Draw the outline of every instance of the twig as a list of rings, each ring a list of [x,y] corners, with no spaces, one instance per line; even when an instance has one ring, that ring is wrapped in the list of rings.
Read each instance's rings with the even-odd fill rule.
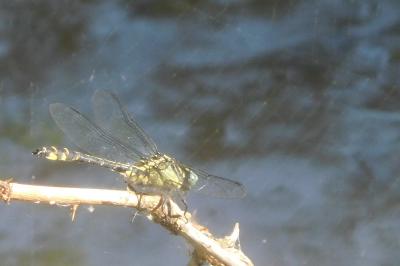
[[[194,248],[191,264],[195,263],[199,264],[205,261],[213,265],[253,265],[250,259],[246,257],[237,245],[239,236],[239,227],[237,223],[231,235],[221,239],[216,238],[204,227],[194,222],[189,212],[184,213],[175,202],[169,199],[166,204],[162,204],[160,208],[156,208],[162,199],[159,195],[144,195],[129,191],[98,189],[55,187],[21,184],[15,183],[10,180],[0,180],[0,197],[9,204],[11,200],[19,200],[61,206],[70,206],[72,219],[74,219],[76,211],[79,205],[83,204],[96,205],[109,205],[133,207],[145,212],[148,218],[155,222],[160,224],[168,230],[185,238]]]

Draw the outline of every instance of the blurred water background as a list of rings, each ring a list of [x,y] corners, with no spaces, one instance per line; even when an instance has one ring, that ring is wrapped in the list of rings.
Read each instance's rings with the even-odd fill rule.
[[[400,260],[400,155],[400,104],[400,2],[370,0],[252,1],[102,1],[0,1],[0,177],[14,177],[17,183],[123,189],[124,185],[118,176],[105,170],[91,167],[42,161],[31,156],[31,150],[44,145],[70,145],[48,115],[48,104],[54,102],[68,103],[90,115],[90,97],[96,89],[114,89],[139,122],[158,144],[160,150],[215,174],[242,182],[248,189],[248,196],[241,200],[225,200],[189,194],[189,210],[196,212],[197,219],[219,235],[228,234],[237,220],[241,226],[241,247],[256,265],[294,266],[299,265],[373,265],[396,266]],[[69,209],[17,202],[0,205],[0,265],[161,265],[186,265],[191,251],[184,241],[141,217],[130,223],[133,210],[124,208],[98,207],[91,213],[86,206],[80,208],[75,222],[70,222]]]

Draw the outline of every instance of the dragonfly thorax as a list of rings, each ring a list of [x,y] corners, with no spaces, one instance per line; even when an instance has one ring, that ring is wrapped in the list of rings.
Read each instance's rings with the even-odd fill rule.
[[[133,165],[128,171],[120,172],[125,178],[125,181],[131,186],[136,187],[157,188],[163,191],[179,190],[184,191],[188,191],[197,182],[198,178],[196,174],[186,167],[185,167],[176,160],[164,154],[157,154],[147,159],[143,159]]]

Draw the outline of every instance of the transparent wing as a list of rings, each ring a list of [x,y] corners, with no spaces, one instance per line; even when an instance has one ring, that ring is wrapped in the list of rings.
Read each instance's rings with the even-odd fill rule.
[[[190,191],[195,191],[207,195],[223,198],[242,198],[246,195],[246,191],[244,186],[240,183],[232,180],[221,177],[215,176],[201,170],[193,168],[188,168],[192,171],[198,176],[198,180],[194,187]]]
[[[157,148],[154,142],[135,121],[118,99],[116,95],[107,91],[102,91],[96,91],[92,99],[92,103],[95,115],[96,122],[103,130],[107,132],[128,148],[137,150],[148,157],[157,153]]]
[[[132,163],[134,161],[139,160],[142,155],[140,152],[130,148],[109,135],[94,124],[78,111],[73,108],[60,103],[50,104],[49,110],[52,117],[58,126],[73,143],[86,152],[93,155],[102,157],[110,160],[128,163]]]

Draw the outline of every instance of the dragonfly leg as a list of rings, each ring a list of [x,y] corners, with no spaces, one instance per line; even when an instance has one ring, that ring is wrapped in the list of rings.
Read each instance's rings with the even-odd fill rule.
[[[137,207],[138,211],[142,211],[145,209],[141,207],[141,205],[143,194],[139,193],[138,195],[137,193],[138,198],[138,202]]]
[[[167,207],[168,217],[173,218],[180,218],[181,216],[182,215],[176,214],[172,214],[172,212],[171,199],[169,198],[167,202]]]
[[[172,214],[171,198],[170,200],[169,196],[167,200],[166,200],[164,195],[162,195],[158,204],[150,211],[153,212],[157,210],[163,206],[166,205],[167,209],[167,213],[165,213],[163,212],[164,217],[177,218],[181,217],[181,215],[177,214]]]
[[[177,194],[177,199],[178,197],[181,202],[184,208],[184,213],[183,215],[186,220],[187,224],[189,221],[189,220],[186,216],[188,210],[188,206],[186,201],[185,198],[185,194],[181,192]]]
[[[127,190],[133,191],[137,196],[138,200],[137,207],[138,211],[142,211],[146,209],[141,207],[142,197],[145,195],[153,195],[151,194],[146,193],[142,192],[139,192],[132,186],[128,184],[127,188],[129,189]],[[150,210],[150,214],[152,212],[154,212],[164,205],[165,203],[165,196],[161,194],[159,202],[157,204],[154,208]],[[170,205],[168,205],[168,215],[171,216],[170,213],[171,215]]]
[[[164,196],[161,196],[159,201],[155,207],[150,211],[153,212],[154,212],[158,209],[164,205],[165,201]]]
[[[186,220],[186,223],[190,222],[188,221],[190,220],[186,217],[187,209],[188,211],[188,206],[186,200],[182,197],[181,196],[181,200],[184,206],[184,213],[183,215]]]
[[[134,187],[128,184],[127,188],[129,192],[130,191],[131,191],[135,193],[138,199],[137,207],[135,208],[139,211],[141,211],[145,210],[145,209],[141,207],[142,198],[145,193],[138,192]]]

